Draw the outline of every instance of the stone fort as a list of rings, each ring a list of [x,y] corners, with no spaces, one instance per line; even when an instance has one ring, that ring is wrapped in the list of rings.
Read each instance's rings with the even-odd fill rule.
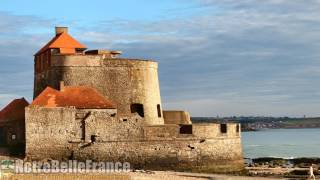
[[[66,27],[56,27],[56,34],[53,39],[35,54],[34,63],[34,98],[31,104],[22,99],[15,100],[0,112],[0,138],[8,145],[22,144],[25,149],[25,157],[29,160],[42,160],[46,159],[63,160],[75,159],[80,161],[89,159],[96,161],[122,161],[130,162],[133,168],[165,170],[185,170],[207,172],[221,172],[240,171],[244,168],[241,141],[240,125],[236,123],[200,123],[192,124],[189,113],[184,111],[167,111],[162,109],[158,75],[158,62],[150,60],[120,58],[121,51],[97,50],[91,50],[70,36]],[[17,109],[21,111],[19,118],[11,118],[10,114],[16,114]]]

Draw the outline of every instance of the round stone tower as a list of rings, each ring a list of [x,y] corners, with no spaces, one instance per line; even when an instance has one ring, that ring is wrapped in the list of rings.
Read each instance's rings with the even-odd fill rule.
[[[121,51],[94,50],[86,51],[86,47],[70,36],[67,27],[56,27],[55,31],[56,33],[55,37],[35,54],[35,69],[34,92],[34,99],[48,86],[58,89],[60,88],[60,83],[63,82],[65,86],[89,86],[96,89],[109,99],[115,103],[118,110],[118,115],[123,121],[127,121],[129,117],[138,114],[145,119],[145,125],[155,125],[164,124],[161,102],[158,75],[158,62],[147,60],[117,58]],[[78,97],[81,98],[91,98],[89,97]]]
[[[115,103],[118,110],[118,116],[124,120],[124,121],[135,113],[136,113],[143,117],[146,125],[153,125],[164,124],[163,116],[162,112],[160,92],[158,76],[158,66],[157,62],[153,61],[133,59],[113,58],[106,58],[104,54],[98,54],[94,55],[52,55],[50,68],[36,76],[35,83],[35,97],[44,90],[45,87],[50,86],[59,89],[61,81],[66,86],[89,86],[96,89],[109,99]]]

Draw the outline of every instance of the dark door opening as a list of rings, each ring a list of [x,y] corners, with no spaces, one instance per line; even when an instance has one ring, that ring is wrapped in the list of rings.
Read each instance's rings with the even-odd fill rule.
[[[143,104],[142,104],[134,103],[136,104],[131,104],[130,110],[131,108],[131,113],[137,113],[142,117],[144,117],[144,111]]]

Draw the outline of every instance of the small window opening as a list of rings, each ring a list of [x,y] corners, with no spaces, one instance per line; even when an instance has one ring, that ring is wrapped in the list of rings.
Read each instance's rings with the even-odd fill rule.
[[[11,140],[16,140],[16,135],[14,133],[11,138],[13,139]]]
[[[127,119],[123,119],[123,122],[127,122]]]
[[[157,106],[158,117],[161,117],[162,115],[161,111],[161,107],[159,103]]]
[[[181,125],[180,128],[180,134],[192,134],[192,125]]]
[[[136,104],[131,104],[131,113],[137,113],[142,117],[144,117],[144,111],[143,104],[134,103]]]
[[[220,129],[221,133],[227,133],[227,124],[220,124]]]
[[[236,132],[239,133],[240,131],[240,127],[238,123],[236,126]]]
[[[85,120],[82,120],[81,123],[81,140],[85,141],[85,136],[86,132],[85,125],[86,127]]]
[[[91,135],[91,143],[95,143],[96,141],[96,137],[98,136],[94,135]]]

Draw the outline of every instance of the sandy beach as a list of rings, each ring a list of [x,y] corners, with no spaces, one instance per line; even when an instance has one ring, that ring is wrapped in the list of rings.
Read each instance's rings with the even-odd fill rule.
[[[186,180],[202,180],[206,179],[213,180],[269,180],[278,179],[276,178],[270,178],[258,177],[240,176],[224,175],[210,174],[194,173],[174,172],[169,172],[157,171],[153,173],[155,174],[136,173],[132,173],[132,179],[137,180]]]
[[[100,179],[109,180],[272,180],[277,178],[250,177],[246,176],[219,175],[215,174],[189,173],[179,172],[159,171],[152,171],[148,172],[137,172],[109,174],[8,174],[2,176],[1,180],[44,180],[42,179],[51,180],[72,180],[76,179],[87,180],[96,180]]]

